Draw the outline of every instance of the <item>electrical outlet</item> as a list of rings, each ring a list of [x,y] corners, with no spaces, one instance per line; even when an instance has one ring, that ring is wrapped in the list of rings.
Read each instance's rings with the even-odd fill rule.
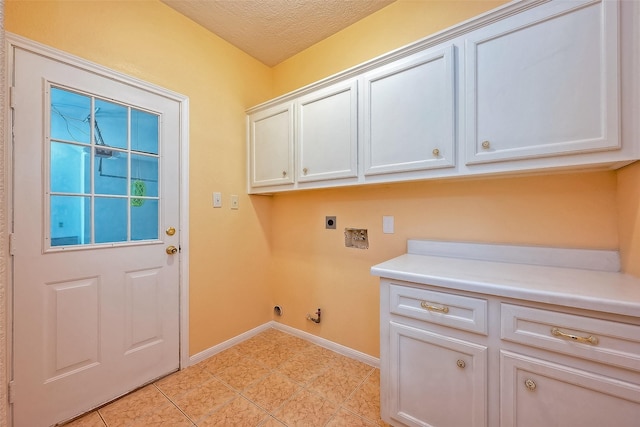
[[[325,219],[325,228],[328,229],[336,229],[336,227],[337,221],[335,216],[326,216]]]
[[[239,200],[237,195],[231,195],[231,209],[239,209]]]

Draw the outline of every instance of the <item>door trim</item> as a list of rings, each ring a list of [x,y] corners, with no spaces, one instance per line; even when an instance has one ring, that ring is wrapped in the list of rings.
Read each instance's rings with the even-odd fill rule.
[[[179,365],[182,370],[190,365],[189,352],[189,214],[189,98],[186,96],[111,69],[12,33],[6,31],[5,42],[6,98],[3,106],[5,117],[5,170],[7,206],[7,233],[12,234],[13,202],[13,156],[11,94],[13,83],[14,64],[13,53],[15,49],[19,48],[115,81],[136,87],[159,96],[178,102],[180,107],[179,152],[180,157],[179,168],[180,238],[179,309]],[[6,346],[8,382],[12,380],[13,330],[13,308],[11,304],[13,292],[12,259],[9,257],[7,272],[7,337]],[[10,411],[7,411],[8,417],[11,418]]]

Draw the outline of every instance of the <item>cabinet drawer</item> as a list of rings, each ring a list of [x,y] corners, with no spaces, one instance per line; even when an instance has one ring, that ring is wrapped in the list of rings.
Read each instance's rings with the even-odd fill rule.
[[[567,354],[608,364],[632,369],[640,371],[640,326],[569,314],[547,310],[502,303],[501,308],[501,339]]]
[[[487,300],[463,296],[441,292],[395,285],[390,285],[390,313],[439,324],[480,334],[487,335]]]

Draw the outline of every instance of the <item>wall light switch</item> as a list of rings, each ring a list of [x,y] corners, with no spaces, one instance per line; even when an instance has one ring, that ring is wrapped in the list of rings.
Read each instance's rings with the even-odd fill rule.
[[[239,209],[239,200],[237,195],[231,195],[231,209]]]
[[[383,233],[388,234],[393,234],[394,232],[394,216],[383,216]]]
[[[222,206],[222,200],[221,193],[219,192],[214,192],[213,195],[213,207],[216,208],[221,208]]]

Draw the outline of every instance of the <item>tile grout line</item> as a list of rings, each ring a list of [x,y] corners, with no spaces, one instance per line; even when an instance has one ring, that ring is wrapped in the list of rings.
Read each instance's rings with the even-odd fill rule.
[[[177,409],[194,425],[196,425],[196,423],[192,420],[190,416],[189,416],[166,394],[157,386],[155,382],[153,384],[156,389]]]
[[[369,415],[373,415],[355,401],[352,409],[347,406],[350,400],[361,391],[368,380],[374,376],[377,367],[306,340],[280,331],[287,338],[261,338],[239,348],[240,343],[226,350],[234,349],[234,355],[228,356],[209,364],[200,365],[207,377],[197,375],[197,381],[187,376],[185,380],[189,383],[189,388],[172,398],[160,388],[156,381],[152,382],[156,390],[194,427],[229,405],[238,398],[244,399],[266,414],[259,423],[259,427],[273,421],[287,426],[287,422],[276,414],[287,417],[285,408],[304,391],[335,407],[323,425],[328,425],[341,417],[341,413],[358,418],[365,424],[379,425],[379,420],[370,418],[356,411],[362,410]],[[177,398],[197,389],[200,385],[214,381],[233,391],[232,395],[195,421],[177,404]],[[269,386],[265,392],[256,395],[257,399],[263,398],[265,405],[249,397],[248,390],[253,388],[273,375],[279,377],[295,386],[293,393],[280,402],[280,398],[285,397],[285,393],[273,394]],[[365,373],[345,397],[341,397],[349,388],[339,381],[335,392],[328,391],[327,386],[331,387],[333,380],[327,376],[327,381],[319,380],[333,369],[339,368],[355,377],[360,377],[359,371]],[[233,378],[235,372],[229,371],[225,377],[239,384],[237,388],[226,382],[222,374],[233,366],[228,357],[248,360],[247,366],[242,368],[243,373],[247,368],[250,375],[245,376],[240,371],[236,382]],[[253,377],[251,365],[264,369],[264,374],[252,380],[247,385],[241,383]],[[110,427],[100,411],[96,410],[104,426]],[[288,351],[274,351],[275,346],[280,347]],[[274,403],[279,404],[271,410],[266,407]],[[358,362],[356,366],[342,359]],[[318,346],[324,350],[319,353],[315,352]],[[157,413],[152,407],[147,413]],[[179,374],[179,370],[167,376]],[[279,385],[272,390],[277,391]],[[274,344],[266,345],[270,341]],[[273,351],[273,356],[268,353]],[[283,369],[286,364],[291,364]],[[368,395],[369,391],[362,394]]]
[[[337,417],[338,413],[343,409],[347,411],[353,415],[364,420],[366,422],[371,421],[366,417],[350,409],[344,405],[353,397],[364,384],[367,380],[373,373],[376,369],[372,367],[370,371],[364,377],[360,382],[344,400],[338,405],[338,409],[327,422],[325,425],[326,426]]]

